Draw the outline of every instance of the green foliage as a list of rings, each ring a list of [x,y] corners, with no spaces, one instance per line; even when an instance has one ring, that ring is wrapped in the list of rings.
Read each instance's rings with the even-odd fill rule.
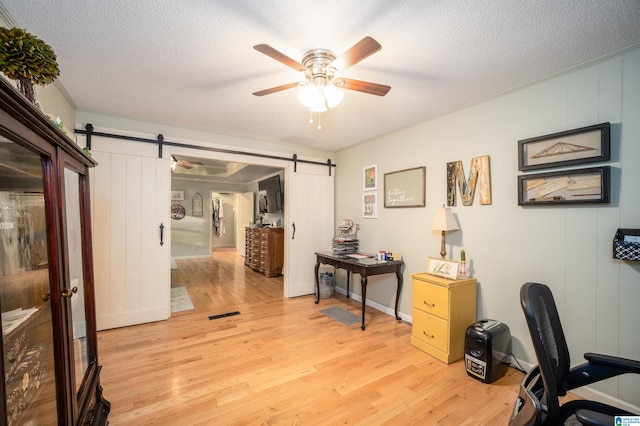
[[[58,77],[60,73],[56,59],[56,56],[52,48],[44,42],[33,35],[20,28],[15,28],[8,29],[0,26],[0,70],[8,77],[15,80],[26,79],[32,82],[43,86],[52,82]]]

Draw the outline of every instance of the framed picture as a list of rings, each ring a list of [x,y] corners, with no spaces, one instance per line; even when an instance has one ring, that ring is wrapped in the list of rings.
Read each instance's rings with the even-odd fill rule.
[[[203,216],[203,200],[202,196],[198,193],[197,193],[193,196],[192,201],[192,216],[196,217],[200,217]]]
[[[174,201],[183,201],[184,199],[184,191],[171,191],[171,200]]]
[[[422,166],[388,173],[384,173],[384,208],[425,207],[425,197],[426,167]]]
[[[379,189],[378,188],[378,164],[366,166],[363,169],[363,191],[375,190]]]
[[[523,171],[607,161],[610,159],[610,122],[576,129],[518,141],[519,170]]]
[[[518,176],[518,204],[522,206],[533,205],[591,204],[608,204],[610,200],[610,166],[577,169]]]
[[[377,218],[377,212],[378,208],[377,207],[378,204],[377,197],[378,194],[376,190],[375,192],[363,192],[363,218]]]
[[[427,270],[428,273],[434,275],[454,280],[457,279],[458,274],[459,262],[454,260],[439,259],[437,258],[429,257],[428,261]]]

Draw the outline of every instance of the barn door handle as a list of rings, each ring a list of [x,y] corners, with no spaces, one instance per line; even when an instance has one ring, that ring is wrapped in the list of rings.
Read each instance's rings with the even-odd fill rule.
[[[163,241],[163,235],[164,225],[161,223],[159,227],[160,231],[160,246],[163,246],[164,242]]]
[[[296,229],[295,223],[292,223],[293,232],[292,233],[292,240],[295,239],[295,235]]]

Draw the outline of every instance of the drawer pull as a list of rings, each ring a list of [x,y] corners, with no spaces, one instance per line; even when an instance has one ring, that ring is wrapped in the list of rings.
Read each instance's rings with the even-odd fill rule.
[[[423,301],[423,304],[430,308],[435,308],[435,304],[428,303],[425,301]]]
[[[434,339],[435,337],[435,335],[433,335],[429,334],[424,331],[422,332],[424,336],[430,339]]]

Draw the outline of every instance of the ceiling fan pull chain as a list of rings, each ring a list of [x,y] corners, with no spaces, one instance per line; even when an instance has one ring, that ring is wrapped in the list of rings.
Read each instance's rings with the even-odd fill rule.
[[[318,114],[318,122],[317,129],[319,130],[323,129],[322,128],[320,120],[321,113],[319,111]]]

